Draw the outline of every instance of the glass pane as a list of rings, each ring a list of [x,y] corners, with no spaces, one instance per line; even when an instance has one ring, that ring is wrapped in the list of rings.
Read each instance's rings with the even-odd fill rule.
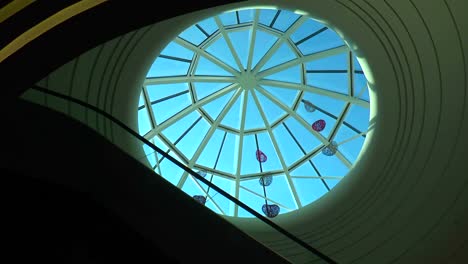
[[[254,91],[263,110],[268,121],[270,125],[274,123],[278,119],[286,114],[287,113],[278,106],[267,98],[262,94],[260,92]]]
[[[247,61],[249,53],[250,40],[251,30],[243,30],[241,31],[229,32],[228,34],[230,39],[233,44],[235,50],[245,70],[246,67],[247,69]]]
[[[194,54],[194,52],[180,45],[173,41],[168,44],[160,54],[176,57],[191,60]]]
[[[224,13],[219,16],[224,26],[228,26],[230,25],[237,24],[236,12],[227,12],[229,13]]]
[[[207,38],[205,34],[201,31],[194,25],[193,25],[181,33],[179,36],[180,37],[188,41],[197,46]]]
[[[265,128],[265,125],[262,118],[259,110],[257,106],[251,93],[248,94],[246,112],[245,125],[244,129],[246,130],[254,128]]]
[[[240,95],[237,99],[235,103],[234,103],[229,111],[223,119],[221,123],[223,125],[225,125],[231,127],[235,129],[240,129],[240,113],[243,100],[243,95]],[[246,91],[242,92],[243,93]]]
[[[214,33],[214,32],[218,30],[218,27],[214,19],[212,18],[208,18],[198,23],[198,25],[202,27],[204,31],[205,31],[210,35]]]
[[[316,60],[309,62],[306,65],[306,69],[309,70],[347,70],[348,66],[348,54],[347,52],[343,52],[343,53]]]
[[[240,20],[241,23],[252,22],[254,17],[255,10],[251,9],[246,9],[248,10],[242,10],[238,11]]]
[[[312,135],[310,131],[308,130],[295,119],[293,118],[287,118],[284,123],[285,123],[288,129],[289,129],[306,153],[310,152],[315,149],[321,145],[321,141],[319,141],[316,137]],[[306,120],[309,118],[303,118]]]
[[[281,103],[289,108],[292,107],[298,94],[298,90],[282,88],[270,86],[263,86],[264,89],[280,101]]]
[[[293,42],[297,42],[317,31],[324,27],[324,25],[312,19],[307,19],[290,37]]]
[[[243,149],[242,154],[242,159],[241,174],[245,174],[258,173],[260,172],[260,166],[258,161],[256,160],[255,155],[256,149],[257,151],[255,137],[252,133],[252,135],[244,135]]]
[[[273,27],[282,31],[285,31],[301,16],[290,11],[282,10],[276,20],[273,26]]]
[[[266,76],[265,79],[267,79],[281,81],[292,83],[302,83],[302,77],[301,79],[302,73],[301,75],[302,67],[298,66],[294,66],[282,71]]]
[[[215,121],[226,106],[229,101],[233,96],[234,95],[234,91],[232,91],[228,93],[217,99],[210,102],[203,106],[203,108],[210,116]]]
[[[227,64],[233,68],[236,69],[238,68],[233,56],[228,46],[224,37],[220,37],[220,38],[210,45],[206,50],[209,53],[213,55],[222,61],[222,62]]]
[[[238,135],[232,134],[233,133],[228,133],[225,142],[225,144],[222,151],[220,156],[220,160],[223,161],[218,164],[217,168],[218,170],[227,172],[235,175],[236,165],[237,167],[238,152],[237,148],[238,144]]]
[[[197,164],[199,164],[205,166],[209,168],[214,168],[217,157],[220,150],[222,146],[222,142],[225,132],[220,130],[216,130],[208,141],[208,142],[201,153],[200,157],[196,160]],[[226,162],[224,161],[219,161],[222,162]],[[204,146],[199,146],[202,147]]]
[[[331,91],[337,92],[343,94],[348,94],[348,73],[307,73],[307,84],[313,86]]]
[[[195,89],[198,101],[214,93],[215,92],[220,90],[232,84],[230,83],[210,83],[198,82],[194,82],[193,85]]]
[[[155,117],[156,121],[157,119],[158,124],[160,124],[179,112],[192,104],[190,97],[187,92],[186,94],[181,95],[159,103],[157,103],[152,106]]]
[[[268,171],[277,170],[282,170],[283,168],[281,164],[272,140],[269,133],[265,132],[257,134],[257,138],[259,143],[259,149],[266,154],[268,158],[266,162],[262,163],[262,168],[264,172]],[[288,155],[288,153],[281,153],[284,157],[284,155]],[[276,137],[275,140],[277,140]]]
[[[369,126],[369,109],[356,105],[351,105],[351,106],[345,118],[345,121],[352,125],[354,127],[363,132],[367,131]]]
[[[270,26],[271,22],[278,11],[274,9],[262,9],[260,12],[259,19],[259,23],[264,24],[262,25]]]
[[[255,43],[254,47],[254,51],[252,61],[252,67],[255,67],[256,65],[259,61],[268,51],[274,44],[277,40],[277,37],[264,31],[260,30],[259,29],[256,33]]]
[[[333,48],[344,45],[343,41],[335,32],[330,29],[328,29],[298,45],[298,47],[303,54],[306,55]]]
[[[345,102],[334,98],[313,93],[305,92],[303,98],[304,99],[309,101],[318,107],[336,116],[340,115],[345,105]],[[304,108],[302,104],[298,109],[298,113],[300,113],[304,114],[304,116],[307,114],[305,110],[303,112]],[[309,115],[312,113],[308,113]]]
[[[287,130],[282,126],[277,126],[273,131],[273,133],[276,139],[280,139],[282,140],[277,140],[278,145],[287,166],[291,165],[293,163],[302,157],[303,155],[302,151],[300,149],[294,141],[292,137],[288,134]]]
[[[143,135],[149,132],[151,128],[150,118],[149,117],[148,112],[146,108],[144,108],[138,111],[138,122],[139,134]]]
[[[151,67],[147,75],[147,77],[152,77],[173,76],[177,76],[186,75],[188,71],[190,64],[186,62],[163,58],[162,57],[158,57]]]
[[[202,56],[201,55],[195,72],[197,76],[198,75],[203,75],[228,76],[232,76],[232,74],[231,74],[219,66]]]
[[[268,69],[272,67],[291,60],[296,58],[296,56],[290,47],[287,43],[283,43],[275,52],[274,54],[267,62],[262,68],[262,70]]]
[[[190,160],[193,156],[195,152],[198,148],[203,139],[204,138],[199,135],[205,135],[208,130],[210,126],[210,124],[203,119],[201,119],[181,140],[176,147]]]
[[[187,115],[172,125],[163,130],[162,133],[165,136],[172,142],[174,142],[198,119],[200,115],[196,112],[192,112]]]
[[[171,84],[167,84],[151,85],[147,86],[147,90],[149,97],[150,101],[153,102],[157,100],[161,100],[162,99],[181,92],[189,90],[188,89],[188,84],[186,83],[175,83]]]

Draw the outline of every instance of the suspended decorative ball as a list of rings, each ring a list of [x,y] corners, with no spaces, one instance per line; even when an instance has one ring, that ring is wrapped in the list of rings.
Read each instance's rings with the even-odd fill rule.
[[[206,177],[207,173],[206,171],[200,170],[196,172],[198,173],[196,174],[198,174],[203,177]]]
[[[265,186],[269,186],[272,182],[272,176],[263,176],[259,178],[259,181],[260,185]]]
[[[274,204],[270,205],[265,204],[262,206],[262,210],[265,215],[270,218],[274,218],[275,217],[279,214],[280,210],[280,208],[279,206]]]
[[[332,142],[327,145],[327,146],[322,149],[322,153],[327,156],[332,156],[337,152],[338,146],[337,142],[333,141]]]
[[[262,163],[267,161],[267,157],[266,154],[264,154],[261,150],[257,150],[256,153],[256,158],[259,162],[263,162]]]
[[[206,200],[205,196],[199,195],[194,195],[193,198],[198,202],[203,205],[205,205],[206,201]]]
[[[304,103],[305,110],[308,112],[314,112],[316,109],[312,103],[310,101],[302,99],[301,101]]]
[[[325,128],[326,124],[325,120],[321,119],[316,121],[312,124],[312,129],[317,132],[320,132]]]

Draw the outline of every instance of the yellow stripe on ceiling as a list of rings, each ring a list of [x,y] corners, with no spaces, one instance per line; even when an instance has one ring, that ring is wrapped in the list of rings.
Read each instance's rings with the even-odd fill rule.
[[[51,29],[69,19],[74,16],[79,14],[100,4],[108,0],[83,0],[78,2],[59,11],[53,15],[42,21],[19,36],[3,48],[0,52],[0,62],[4,61],[7,58],[27,44]]]
[[[1,23],[9,18],[32,3],[36,1],[34,0],[14,0],[8,4],[0,10],[0,23]]]

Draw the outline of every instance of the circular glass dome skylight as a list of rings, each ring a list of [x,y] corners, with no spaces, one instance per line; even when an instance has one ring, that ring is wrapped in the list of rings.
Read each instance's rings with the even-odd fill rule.
[[[138,114],[140,133],[159,147],[218,186],[259,212],[271,217],[298,209],[314,201],[331,190],[349,171],[361,151],[369,125],[369,97],[366,78],[358,62],[341,38],[332,30],[313,19],[285,10],[251,9],[226,13],[201,21],[185,30],[162,51],[149,70],[141,93]],[[149,160],[155,171],[198,201],[218,213],[233,216],[248,217],[252,216],[190,175],[150,149],[145,148]]]

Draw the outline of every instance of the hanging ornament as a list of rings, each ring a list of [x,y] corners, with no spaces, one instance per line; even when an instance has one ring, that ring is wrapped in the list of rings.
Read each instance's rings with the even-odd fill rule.
[[[273,204],[271,205],[265,204],[262,206],[262,210],[265,215],[270,218],[274,218],[275,217],[279,214],[280,208],[278,205]]]
[[[317,132],[320,132],[325,128],[326,124],[325,120],[321,119],[316,121],[312,124],[312,129]]]
[[[256,159],[260,162],[262,163],[267,161],[267,157],[266,154],[264,154],[261,150],[257,150],[256,153]]]
[[[193,198],[198,202],[203,205],[205,205],[206,201],[206,200],[205,196],[199,195],[194,195]]]
[[[198,172],[197,170],[197,174],[203,177],[206,177],[207,173],[207,172],[203,170],[199,170]]]
[[[330,142],[327,146],[322,149],[322,153],[327,156],[332,156],[337,152],[338,146],[337,142],[335,141]]]
[[[308,112],[314,112],[316,109],[313,104],[309,101],[304,99],[300,100],[304,103],[305,110]]]
[[[272,176],[263,176],[259,178],[259,182],[261,186],[269,186],[272,182]]]

